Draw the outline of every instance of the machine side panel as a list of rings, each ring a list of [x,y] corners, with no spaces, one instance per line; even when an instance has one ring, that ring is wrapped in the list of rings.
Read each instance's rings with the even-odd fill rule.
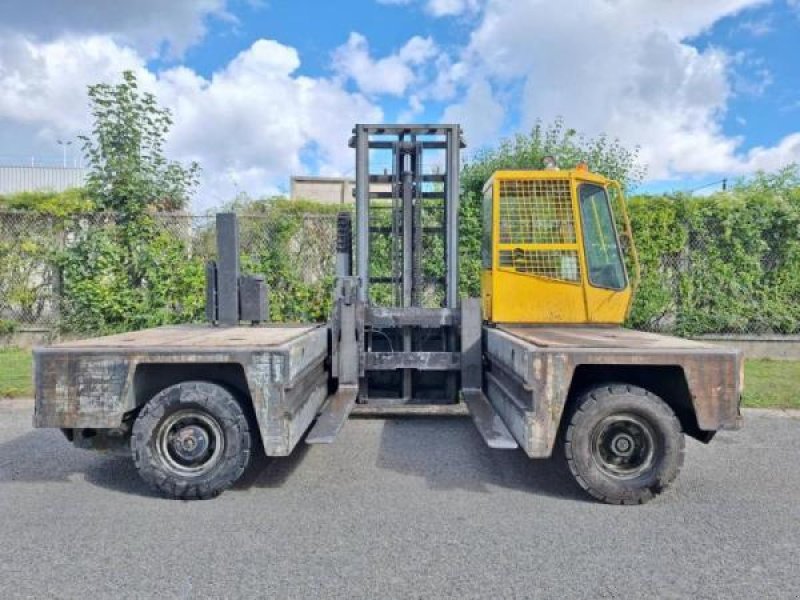
[[[252,396],[265,453],[269,456],[288,456],[318,413],[327,396],[328,377],[322,363],[315,365],[291,387],[286,387],[282,382],[262,379],[264,370],[268,371],[272,370],[269,365],[271,357],[262,357],[266,362],[255,361],[250,365],[248,376],[253,378]]]
[[[551,455],[576,369],[583,365],[607,365],[613,367],[678,366],[684,371],[699,429],[709,431],[739,427],[740,422],[739,407],[741,388],[741,356],[737,351],[723,348],[699,348],[688,342],[686,348],[652,349],[639,347],[597,348],[566,347],[542,348],[495,328],[485,328],[485,345],[490,367],[486,389],[487,395],[521,445],[531,457],[545,457]]]
[[[574,365],[569,354],[562,352],[547,353],[517,338],[491,328],[486,328],[486,353],[491,367],[487,378],[490,382],[486,390],[487,396],[506,423],[522,448],[532,457],[546,457],[550,455],[555,442],[574,370]]]
[[[128,396],[134,357],[111,353],[98,356],[89,354],[72,352],[44,353],[34,351],[35,403],[33,425],[37,427],[82,428],[112,428],[121,426],[124,414],[132,408]]]
[[[282,344],[267,348],[235,348],[175,349],[139,348],[134,351],[124,348],[45,348],[34,351],[35,387],[34,427],[111,429],[121,427],[126,415],[137,408],[143,399],[137,399],[134,387],[134,378],[138,366],[160,364],[189,365],[235,365],[243,368],[252,403],[265,449],[269,455],[285,455],[290,453],[316,415],[327,394],[328,370],[326,359],[328,348],[328,328],[316,327]]]

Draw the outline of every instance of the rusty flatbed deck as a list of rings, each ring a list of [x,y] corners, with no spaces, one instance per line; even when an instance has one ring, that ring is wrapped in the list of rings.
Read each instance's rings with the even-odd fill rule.
[[[76,350],[81,351],[96,349],[120,351],[141,352],[151,349],[190,350],[194,351],[209,349],[265,349],[283,345],[313,330],[314,326],[300,325],[217,327],[206,325],[178,325],[161,327],[120,334],[59,343],[49,347],[54,351]]]
[[[669,336],[636,331],[614,326],[543,326],[507,324],[484,328],[485,354],[490,366],[486,376],[486,394],[495,409],[501,416],[522,448],[532,457],[549,457],[555,442],[565,404],[574,381],[580,381],[582,373],[592,372],[610,382],[619,379],[635,383],[656,385],[667,394],[684,389],[696,416],[699,433],[740,426],[739,404],[742,378],[742,357],[735,349]]]
[[[285,325],[218,327],[207,325],[178,325],[62,343],[34,350],[36,381],[36,405],[34,422],[37,427],[102,430],[124,427],[126,416],[164,387],[181,381],[211,380],[248,394],[251,399],[266,454],[282,456],[289,454],[313,420],[327,395],[328,373],[325,361],[328,353],[328,328],[323,325]]]

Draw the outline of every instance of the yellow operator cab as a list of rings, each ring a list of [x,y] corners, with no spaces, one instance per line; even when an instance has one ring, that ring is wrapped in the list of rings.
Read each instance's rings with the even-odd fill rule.
[[[638,265],[622,190],[617,182],[591,172],[582,164],[571,170],[558,170],[549,158],[550,169],[497,171],[485,185],[483,201],[482,290],[483,311],[488,321],[496,323],[566,324],[621,324],[628,314],[638,273]],[[633,272],[634,278],[629,277],[628,266]]]

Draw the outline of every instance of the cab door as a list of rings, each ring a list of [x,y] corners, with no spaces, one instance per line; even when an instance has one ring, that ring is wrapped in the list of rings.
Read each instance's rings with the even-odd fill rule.
[[[606,188],[596,183],[579,182],[577,186],[577,195],[582,229],[584,261],[584,281],[588,318],[590,322],[597,323],[620,324],[624,321],[631,298],[631,290],[613,214]]]

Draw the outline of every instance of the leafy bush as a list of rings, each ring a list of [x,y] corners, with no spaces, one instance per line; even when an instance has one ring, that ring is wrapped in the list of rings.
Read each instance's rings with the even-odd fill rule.
[[[205,262],[215,256],[215,231],[212,218],[202,220],[202,226],[189,217],[156,214],[131,221],[112,215],[97,214],[91,219],[84,217],[75,220],[70,227],[70,241],[58,258],[62,279],[62,327],[72,332],[87,333],[110,333],[165,324],[204,321],[205,291]],[[240,203],[227,207],[248,213],[240,216],[241,272],[264,275],[270,290],[270,319],[277,322],[322,321],[327,319],[331,305],[335,257],[335,207],[275,198]]]
[[[13,321],[5,319],[0,319],[0,336],[6,335],[10,335],[16,332],[18,328],[17,323]]]
[[[196,321],[203,315],[204,262],[190,255],[185,240],[168,229],[158,225],[152,218],[141,218],[136,221],[117,223],[114,219],[107,218],[78,226],[73,240],[57,259],[61,271],[62,285],[62,329],[81,333],[108,333],[172,323]]]
[[[160,227],[152,214],[159,211],[183,209],[197,184],[198,166],[194,163],[187,167],[167,159],[163,154],[164,140],[172,124],[170,111],[159,106],[153,94],[140,92],[135,74],[125,71],[122,82],[115,85],[105,83],[89,86],[88,94],[94,121],[91,137],[83,137],[83,147],[90,170],[86,190],[97,210],[114,212],[107,216],[100,214],[97,222],[77,217],[70,227],[72,235],[55,259],[61,270],[62,288],[62,327],[73,331],[103,333],[197,319],[203,312],[204,263],[191,256],[187,243],[188,237]]]
[[[25,211],[54,216],[65,216],[78,213],[90,212],[95,206],[84,188],[74,188],[62,192],[42,191],[30,191],[0,196],[0,210]]]
[[[702,198],[680,195],[669,197],[637,197],[630,200],[632,224],[642,267],[642,281],[636,296],[630,319],[631,326],[648,329],[666,329],[685,335],[726,332],[737,333],[800,333],[800,178],[796,167],[789,167],[774,174],[759,174],[751,180],[738,183],[731,191]]]
[[[168,160],[163,153],[166,136],[173,123],[170,110],[159,106],[153,94],[139,91],[137,78],[131,70],[122,73],[122,82],[115,84],[101,83],[89,86],[88,93],[94,123],[91,136],[82,136],[84,153],[90,169],[86,189],[99,210],[112,211],[133,219],[147,210],[166,211],[181,210],[186,206],[197,184],[198,165],[193,163],[186,167],[177,162]]]
[[[643,271],[629,323],[633,327],[677,332],[686,335],[725,332],[800,333],[800,184],[785,173],[759,176],[725,193],[699,198],[684,195],[631,197],[629,207]],[[60,270],[62,327],[78,332],[101,333],[203,319],[204,262],[214,254],[214,230],[209,219],[204,227],[191,227],[189,218],[157,214],[131,222],[119,222],[109,215],[75,216],[65,219],[32,215],[12,234],[0,236],[0,309],[12,312],[16,321],[33,322],[51,299],[45,284]],[[271,318],[276,321],[323,321],[329,314],[334,269],[335,207],[273,198],[236,204],[230,207],[250,215],[240,218],[243,271],[265,275],[271,290]],[[462,203],[462,293],[479,294],[479,253],[481,225],[476,203]],[[373,259],[388,264],[388,249],[373,248]],[[433,260],[425,271],[435,275],[443,266]]]
[[[11,319],[21,323],[36,323],[49,321],[57,304],[57,289],[58,273],[53,260],[63,236],[63,218],[26,211],[8,213],[0,212],[0,317]]]
[[[335,215],[340,207],[305,201],[292,201],[280,197],[249,201],[241,201],[232,207],[250,216],[240,219],[240,237],[242,244],[242,270],[247,273],[264,275],[269,288],[270,318],[276,322],[324,321],[328,318],[332,299],[335,265]]]

